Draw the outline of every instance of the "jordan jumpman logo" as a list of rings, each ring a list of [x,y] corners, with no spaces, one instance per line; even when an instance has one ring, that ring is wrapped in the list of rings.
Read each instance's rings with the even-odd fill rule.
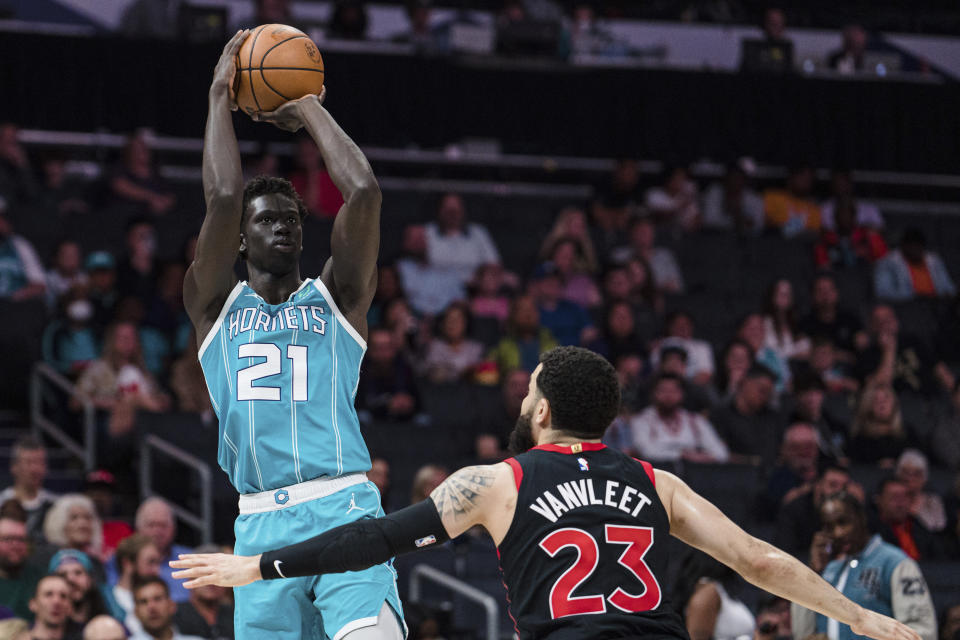
[[[357,505],[355,498],[355,493],[351,493],[351,498],[348,509],[346,513],[348,514],[354,510],[365,511],[367,510]]]

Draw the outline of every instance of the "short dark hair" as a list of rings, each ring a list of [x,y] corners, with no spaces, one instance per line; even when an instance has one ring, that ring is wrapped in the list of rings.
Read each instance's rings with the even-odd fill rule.
[[[665,373],[661,373],[657,375],[654,381],[652,389],[656,389],[662,381],[673,381],[683,389],[684,387],[684,381],[679,375],[672,373],[667,372]]]
[[[553,428],[586,439],[600,438],[617,415],[620,405],[620,388],[616,371],[611,363],[600,355],[583,348],[566,346],[552,349],[541,355],[542,368],[536,382],[539,392],[550,404]]]
[[[887,486],[894,484],[905,485],[904,481],[894,475],[888,475],[879,481],[873,496],[878,497],[882,495]]]
[[[135,581],[133,585],[132,592],[135,600],[138,591],[151,585],[155,584],[160,585],[168,598],[170,597],[170,588],[164,580],[158,576],[147,576]]]
[[[0,519],[8,519],[13,520],[25,525],[28,519],[28,515],[26,511],[18,500],[13,497],[0,503]]]
[[[864,505],[857,496],[847,491],[843,490],[842,491],[826,496],[821,504],[821,509],[828,502],[834,501],[839,502],[848,508],[859,518],[865,523],[866,519],[866,511]]]
[[[290,182],[284,178],[262,175],[258,175],[252,179],[245,185],[242,200],[242,209],[241,226],[246,221],[247,211],[249,205],[252,200],[262,195],[279,194],[287,196],[296,204],[301,220],[305,218],[308,212],[300,196]]]
[[[900,246],[911,244],[915,244],[926,247],[926,237],[923,231],[917,227],[907,227],[902,233],[900,240]]]
[[[775,383],[777,382],[777,374],[767,366],[761,363],[756,362],[750,366],[744,376],[744,379],[753,379],[761,377],[765,377]]]
[[[660,359],[661,363],[669,357],[667,356],[676,355],[680,357],[684,363],[687,363],[689,359],[688,353],[686,349],[676,344],[671,344],[662,348],[660,354]]]
[[[850,468],[835,461],[829,461],[820,466],[818,473],[818,478],[822,478],[825,477],[827,473],[834,472],[846,474],[848,477],[850,474]]]
[[[20,454],[25,451],[45,451],[45,448],[41,440],[40,440],[31,434],[27,434],[17,439],[13,445],[11,453],[11,463],[13,463]]]

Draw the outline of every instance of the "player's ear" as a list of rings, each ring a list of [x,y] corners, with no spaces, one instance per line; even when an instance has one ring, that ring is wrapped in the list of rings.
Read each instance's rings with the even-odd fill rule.
[[[243,254],[247,251],[245,236],[242,232],[240,235],[240,244],[238,252],[242,254]]]
[[[537,403],[534,418],[540,424],[547,424],[550,420],[550,406],[548,400],[542,396]]]

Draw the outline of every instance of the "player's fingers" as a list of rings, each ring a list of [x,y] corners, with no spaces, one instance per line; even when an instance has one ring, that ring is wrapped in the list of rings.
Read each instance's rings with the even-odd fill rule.
[[[321,90],[321,91],[318,95],[318,99],[321,104],[324,102],[326,96],[327,90],[325,85],[324,85]]]

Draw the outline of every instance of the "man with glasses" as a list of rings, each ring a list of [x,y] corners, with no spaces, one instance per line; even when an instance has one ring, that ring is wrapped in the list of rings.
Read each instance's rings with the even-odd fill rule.
[[[30,600],[33,596],[35,588],[43,573],[27,563],[29,548],[25,512],[15,500],[9,500],[0,505],[0,602],[11,609],[16,616],[29,620],[33,618],[29,605]]]

